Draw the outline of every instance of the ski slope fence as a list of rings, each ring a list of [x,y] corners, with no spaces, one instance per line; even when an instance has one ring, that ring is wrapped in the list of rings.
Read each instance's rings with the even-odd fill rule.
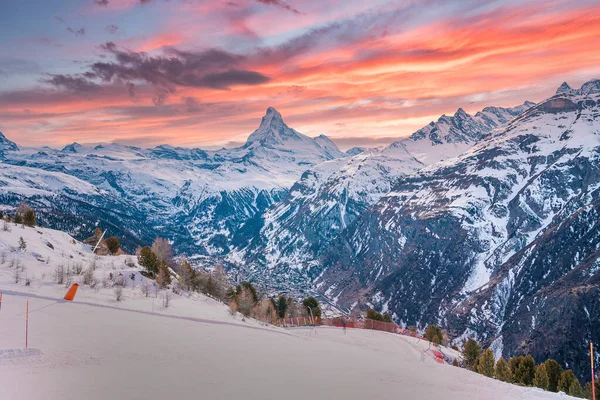
[[[351,319],[339,317],[335,318],[312,318],[308,316],[300,316],[298,317],[287,317],[279,320],[278,325],[285,327],[312,326],[324,326],[343,327],[345,322],[347,328],[376,330],[405,335],[423,339],[423,338],[414,331],[404,329],[396,324],[368,319]]]

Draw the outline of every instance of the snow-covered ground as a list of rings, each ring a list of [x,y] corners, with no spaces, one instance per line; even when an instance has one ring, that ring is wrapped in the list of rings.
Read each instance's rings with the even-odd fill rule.
[[[38,228],[22,228],[11,224],[11,231],[2,231],[0,222],[0,252],[5,262],[0,264],[0,290],[3,294],[0,316],[0,399],[162,399],[166,398],[189,399],[307,399],[358,399],[427,398],[462,399],[553,399],[558,395],[506,384],[448,365],[439,365],[421,352],[429,346],[427,342],[382,332],[348,329],[345,335],[341,329],[331,327],[283,329],[263,326],[256,322],[233,318],[223,304],[199,295],[190,297],[173,295],[171,307],[165,309],[159,299],[144,296],[139,289],[141,277],[136,266],[125,265],[128,256],[99,257],[92,254],[90,249],[61,232]],[[80,261],[86,269],[94,261],[96,276],[136,273],[136,288],[129,282],[123,302],[116,302],[112,288],[93,289],[82,284],[73,303],[61,300],[67,288],[54,282],[53,272],[60,263],[72,266]],[[25,303],[29,300],[29,349],[25,351]],[[18,263],[25,268],[21,281],[15,284],[14,271]],[[28,245],[24,252],[17,248],[21,235]],[[25,276],[33,279],[29,286],[24,286]],[[72,279],[81,282],[82,274]]]

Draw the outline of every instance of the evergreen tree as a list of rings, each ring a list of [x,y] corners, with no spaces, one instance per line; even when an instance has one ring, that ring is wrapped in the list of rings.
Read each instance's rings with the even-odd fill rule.
[[[558,382],[563,371],[562,367],[553,359],[549,359],[543,364],[545,364],[549,382],[548,390],[552,392],[557,392]]]
[[[286,313],[288,306],[288,302],[285,296],[279,296],[278,300],[275,303],[276,310],[279,317],[280,318],[285,318]]]
[[[452,363],[453,366],[458,367],[459,367],[459,363],[457,359],[454,359]]]
[[[495,361],[494,353],[491,349],[487,349],[479,356],[479,361],[477,365],[477,372],[485,376],[490,377],[494,377]]]
[[[35,212],[31,209],[27,209],[24,214],[23,217],[23,224],[30,227],[34,227],[36,224],[36,217]]]
[[[571,395],[571,391],[581,389],[579,382],[573,371],[569,369],[563,372],[560,377],[558,383],[557,390],[565,393]]]
[[[512,382],[512,375],[507,362],[502,356],[496,363],[495,372],[495,378],[501,381],[506,382]]]
[[[384,319],[381,313],[378,312],[373,309],[370,309],[367,311],[366,318],[369,319],[382,322],[383,322]]]
[[[318,302],[314,297],[308,297],[303,300],[303,305],[308,315],[311,315],[311,313],[308,309],[312,310],[312,315],[317,318],[321,317],[322,312]]]
[[[438,327],[434,325],[429,325],[426,329],[424,336],[428,341],[438,344],[441,344],[443,335],[441,328]]]
[[[478,343],[474,339],[470,339],[464,344],[462,353],[464,365],[471,370],[476,370],[473,368],[481,352],[481,349]]]
[[[540,388],[544,390],[548,390],[549,386],[549,378],[547,373],[547,369],[545,363],[541,363],[536,369],[533,382],[533,386]]]
[[[385,313],[384,315],[383,313],[383,322],[389,323],[393,323],[393,320],[390,314],[389,313]]]
[[[23,223],[23,219],[21,215],[18,213],[16,213],[14,217],[14,223],[17,224],[21,224]]]
[[[591,382],[589,382],[585,385],[584,390],[584,395],[586,399],[592,400]],[[600,398],[600,380],[596,378],[595,383],[595,388],[596,398]]]
[[[23,237],[21,236],[20,235],[19,242],[19,248],[22,252],[23,251],[26,249],[27,245]]]
[[[580,398],[584,398],[585,397],[584,392],[578,379],[574,380],[569,387],[569,389],[568,394],[571,396]]]
[[[109,251],[112,255],[116,254],[120,248],[120,242],[118,238],[113,236],[114,237],[110,237],[105,240],[105,243]]]
[[[4,213],[1,209],[0,211],[0,219],[3,219],[4,217]]]
[[[142,248],[138,257],[138,263],[147,270],[150,274],[154,275],[154,274],[158,273],[158,268],[159,264],[156,255],[152,251],[150,247],[146,246],[147,247]]]
[[[525,386],[532,386],[535,374],[535,370],[536,366],[535,361],[531,355],[526,356],[514,357],[509,360],[509,368],[513,376],[514,383],[519,384]]]
[[[169,268],[165,262],[164,261],[159,263],[158,271],[158,275],[156,281],[158,285],[162,288],[166,288],[167,286],[171,284],[171,274]]]

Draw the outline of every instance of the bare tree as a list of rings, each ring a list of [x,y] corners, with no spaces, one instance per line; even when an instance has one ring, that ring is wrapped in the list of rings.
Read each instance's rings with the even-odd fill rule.
[[[144,279],[141,284],[141,292],[146,296],[144,297],[148,297],[150,289],[149,284],[147,279]]]
[[[0,255],[0,264],[5,264],[6,260],[6,252],[1,252]]]
[[[167,239],[161,238],[156,238],[153,243],[151,248],[153,253],[155,254],[159,262],[164,262],[169,268],[174,268],[173,250],[170,244]]]
[[[63,284],[65,279],[65,271],[64,266],[62,263],[55,268],[54,274],[55,272],[55,277],[57,284]]]
[[[123,287],[118,285],[114,287],[114,292],[116,301],[120,302],[123,298]]]
[[[245,287],[242,287],[241,291],[237,297],[237,301],[238,309],[243,315],[248,317],[252,315],[255,304],[253,295],[251,291]]]
[[[171,296],[169,290],[165,291],[162,297],[163,305],[164,308],[168,308],[170,305]]]
[[[74,274],[79,275],[82,273],[83,269],[83,264],[80,262],[76,262],[78,263],[74,263],[73,268],[73,270]]]
[[[83,276],[83,284],[86,285],[92,286],[92,282],[93,284],[95,280],[94,276],[94,272],[91,267],[89,267],[84,271]]]
[[[17,267],[18,268],[14,268],[13,275],[13,276],[15,283],[19,283],[21,279],[21,269]]]

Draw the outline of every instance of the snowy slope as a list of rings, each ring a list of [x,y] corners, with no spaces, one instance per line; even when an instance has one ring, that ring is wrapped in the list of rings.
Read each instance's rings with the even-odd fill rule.
[[[198,293],[190,293],[182,292],[179,296],[168,289],[162,291],[140,274],[141,269],[137,263],[137,258],[131,255],[101,256],[92,253],[90,246],[73,239],[70,235],[61,231],[38,227],[31,228],[9,222],[8,230],[4,231],[4,221],[0,221],[0,291],[5,295],[12,293],[28,294],[33,298],[41,298],[62,299],[71,283],[76,283],[80,285],[74,302],[102,306],[107,306],[125,310],[150,312],[161,315],[186,317],[237,325],[268,329],[258,322],[250,319],[243,322],[241,316],[233,317],[225,304]],[[125,282],[122,301],[117,302],[115,298],[115,283],[122,278]],[[84,276],[88,269],[92,269],[96,283],[95,287],[85,283]],[[162,297],[169,291],[171,305],[167,308],[163,307]],[[143,294],[141,288],[145,281],[150,286],[150,292],[148,298]],[[62,268],[64,272],[64,283],[58,284],[57,273]],[[21,236],[27,245],[23,251],[19,247],[19,243]],[[30,284],[26,285],[28,279]]]

